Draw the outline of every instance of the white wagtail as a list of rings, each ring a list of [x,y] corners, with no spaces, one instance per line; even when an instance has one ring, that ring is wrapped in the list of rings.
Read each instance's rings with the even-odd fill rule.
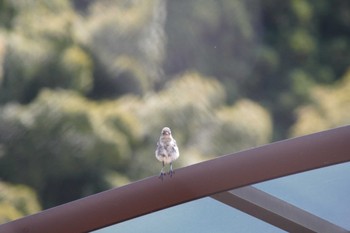
[[[171,178],[174,172],[172,166],[172,162],[177,159],[178,159],[179,155],[179,150],[177,146],[176,141],[172,136],[170,128],[166,127],[164,127],[161,132],[161,134],[158,142],[157,143],[157,148],[155,152],[155,155],[157,159],[161,162],[163,166],[161,170],[159,178],[163,180],[163,176],[167,174],[164,172],[164,168],[165,164],[170,164],[169,176],[170,174]]]

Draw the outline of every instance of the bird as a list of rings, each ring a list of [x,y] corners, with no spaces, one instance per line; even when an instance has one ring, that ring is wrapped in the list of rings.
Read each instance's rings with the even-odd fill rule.
[[[172,136],[171,131],[169,127],[164,127],[161,132],[161,134],[158,142],[157,143],[157,147],[155,153],[156,158],[161,162],[163,166],[160,173],[159,177],[163,180],[163,176],[167,175],[164,171],[165,164],[170,164],[170,167],[169,174],[171,178],[175,172],[173,171],[172,162],[179,158],[179,150],[175,140]]]

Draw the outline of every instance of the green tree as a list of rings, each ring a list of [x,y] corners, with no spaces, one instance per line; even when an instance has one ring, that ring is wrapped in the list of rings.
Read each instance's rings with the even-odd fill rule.
[[[297,120],[291,129],[291,136],[298,136],[312,133],[344,125],[350,124],[350,71],[348,71],[343,78],[343,79],[332,86],[322,86],[322,85],[312,88],[311,93],[312,103],[298,108],[297,115]]]
[[[233,1],[227,0],[211,1],[192,0],[188,1],[169,1],[167,18],[165,29],[168,39],[166,50],[165,71],[170,74],[177,74],[194,69],[205,75],[214,76],[224,84],[228,97],[229,104],[240,98],[246,98],[254,100],[267,107],[274,117],[274,138],[283,138],[287,136],[289,127],[295,120],[293,113],[297,107],[309,101],[309,89],[318,84],[330,84],[338,80],[347,69],[350,59],[349,33],[347,29],[349,27],[348,18],[350,6],[347,1],[330,1],[324,0],[316,1],[304,0],[280,1],[276,0],[258,1]]]
[[[60,87],[75,90],[82,93],[86,93],[92,88],[92,62],[88,54],[76,43],[74,28],[74,23],[76,20],[76,16],[68,1],[41,1],[23,1],[11,2],[5,1],[7,5],[14,9],[16,13],[8,30],[1,32],[5,47],[4,52],[2,65],[3,69],[2,81],[0,84],[0,103],[4,103],[10,101],[19,101],[23,103],[27,103],[34,99],[43,87],[55,88]]]
[[[167,55],[164,66],[167,74],[175,75],[180,74],[188,70],[195,70],[206,75],[215,77],[223,83],[227,92],[229,101],[233,102],[243,94],[238,86],[247,79],[252,76],[253,72],[252,66],[255,60],[254,56],[259,44],[259,40],[257,27],[259,26],[259,7],[250,7],[253,5],[260,5],[252,1],[241,1],[221,0],[217,1],[205,0],[191,0],[187,1],[181,0],[179,1],[168,1],[167,18],[165,29],[168,40],[166,49]]]
[[[89,8],[88,12],[81,21],[82,26],[87,30],[78,34],[80,39],[89,50],[94,60],[94,89],[90,95],[95,98],[112,98],[126,93],[143,94],[153,89],[156,83],[160,78],[162,74],[162,69],[161,65],[164,57],[164,46],[165,40],[163,26],[165,19],[165,2],[160,0],[140,1],[95,1]]]
[[[102,103],[98,104],[88,101],[73,92],[61,91],[53,92],[45,89],[35,101],[26,106],[15,104],[8,104],[1,109],[0,120],[0,143],[3,154],[0,159],[0,177],[9,182],[25,184],[36,189],[44,208],[62,203],[103,190],[110,187],[109,181],[111,177],[123,177],[131,151],[131,146],[138,142],[137,123],[134,117],[126,112],[118,110],[118,106],[112,103],[106,104]]]
[[[18,218],[40,211],[41,208],[38,202],[35,192],[31,189],[23,185],[12,185],[4,182],[0,182],[0,224],[17,219]]]
[[[254,80],[259,80],[244,87],[251,99],[263,99],[274,116],[276,136],[278,138],[287,136],[289,127],[295,121],[294,112],[297,107],[310,101],[309,93],[313,86],[320,84],[331,84],[340,79],[348,67],[350,59],[350,47],[348,42],[349,34],[346,29],[349,25],[346,16],[349,12],[349,3],[345,1],[328,1],[324,0],[318,1],[301,0],[285,1],[267,0],[269,1],[261,1],[262,22],[264,27],[263,42],[265,49],[257,61],[257,67]]]

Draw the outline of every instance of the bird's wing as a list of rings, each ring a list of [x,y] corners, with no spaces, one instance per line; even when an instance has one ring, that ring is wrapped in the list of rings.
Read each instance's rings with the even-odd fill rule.
[[[175,139],[173,139],[173,146],[176,147],[177,147],[177,144]]]
[[[161,148],[159,141],[157,141],[157,146],[155,151],[156,157],[159,156],[160,150],[160,146]]]
[[[173,150],[177,152],[178,154],[178,149],[177,144],[175,139],[174,138],[172,145]]]

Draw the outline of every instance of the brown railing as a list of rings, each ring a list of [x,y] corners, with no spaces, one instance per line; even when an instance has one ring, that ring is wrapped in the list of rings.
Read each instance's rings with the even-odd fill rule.
[[[252,149],[228,155],[186,167],[178,169],[173,177],[165,177],[163,181],[156,176],[151,177],[117,188],[100,193],[59,206],[1,225],[0,232],[15,233],[24,232],[28,233],[49,232],[53,233],[86,232],[130,219],[182,203],[207,196],[220,197],[215,194],[283,176],[340,163],[350,161],[350,125],[339,128],[288,140],[278,142]],[[338,232],[348,232],[342,230]]]

